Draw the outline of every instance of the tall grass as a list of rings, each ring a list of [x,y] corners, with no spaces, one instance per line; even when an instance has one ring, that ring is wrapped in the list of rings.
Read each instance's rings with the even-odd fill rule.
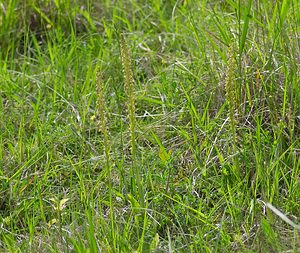
[[[271,1],[162,1],[154,0],[149,2],[137,1],[60,1],[26,2],[13,0],[1,3],[0,18],[1,57],[0,80],[0,252],[250,252],[299,252],[299,238],[299,168],[300,122],[299,63],[300,51],[298,39],[300,5],[297,0]]]

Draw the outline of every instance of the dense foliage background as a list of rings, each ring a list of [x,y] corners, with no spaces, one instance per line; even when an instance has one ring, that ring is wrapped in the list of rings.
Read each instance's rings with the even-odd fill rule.
[[[300,59],[300,3],[296,0],[191,1],[187,0],[117,1],[62,1],[58,0],[32,1],[9,0],[0,4],[0,244],[1,252],[257,252],[300,252],[299,228],[300,208],[300,93],[299,89]]]

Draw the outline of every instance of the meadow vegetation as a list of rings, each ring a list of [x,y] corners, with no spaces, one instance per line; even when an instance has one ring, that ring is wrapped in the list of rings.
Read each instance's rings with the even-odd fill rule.
[[[200,1],[178,0],[127,1],[55,0],[35,1],[7,0],[0,5],[0,252],[300,252],[300,81],[300,2],[296,0],[250,0]]]

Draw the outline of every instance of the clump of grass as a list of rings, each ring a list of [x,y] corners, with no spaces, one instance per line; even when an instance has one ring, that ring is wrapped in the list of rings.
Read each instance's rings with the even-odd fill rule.
[[[298,63],[299,53],[297,23],[300,10],[299,0],[269,1],[185,1],[147,1],[100,1],[30,1],[11,0],[2,2],[7,15],[0,11],[0,36],[9,48],[1,47],[2,62],[0,72],[0,252],[166,252],[298,252],[300,245],[298,226],[300,185],[299,180],[299,106],[300,102]],[[42,42],[28,22],[17,22],[33,10],[18,8],[24,3],[29,7],[36,6],[37,20],[44,20],[37,28],[44,36]],[[82,34],[72,25],[82,14],[88,23],[97,27],[97,34],[89,32]],[[224,100],[214,104],[215,89],[223,72],[227,72]],[[121,38],[123,74],[120,70],[118,37],[114,32],[116,28],[130,32]],[[94,111],[95,93],[97,93],[96,123],[89,121],[87,116]],[[110,79],[102,79],[99,67],[93,68],[101,53],[101,68]],[[128,158],[124,150],[124,139],[128,140],[131,150]],[[122,110],[126,105],[126,120],[125,127]],[[131,62],[130,53],[134,49],[135,63]],[[44,9],[43,4],[60,7]],[[78,17],[76,10],[83,10]],[[124,84],[126,101],[124,106]],[[248,95],[243,94],[248,87]]]

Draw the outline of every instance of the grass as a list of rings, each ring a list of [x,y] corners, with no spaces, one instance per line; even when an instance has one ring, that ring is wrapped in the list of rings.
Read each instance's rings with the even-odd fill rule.
[[[300,3],[296,0],[270,1],[174,1],[98,1],[33,1],[29,3],[16,0],[1,4],[0,27],[1,58],[0,77],[0,252],[300,252],[299,226],[300,220],[300,155],[299,22]]]

